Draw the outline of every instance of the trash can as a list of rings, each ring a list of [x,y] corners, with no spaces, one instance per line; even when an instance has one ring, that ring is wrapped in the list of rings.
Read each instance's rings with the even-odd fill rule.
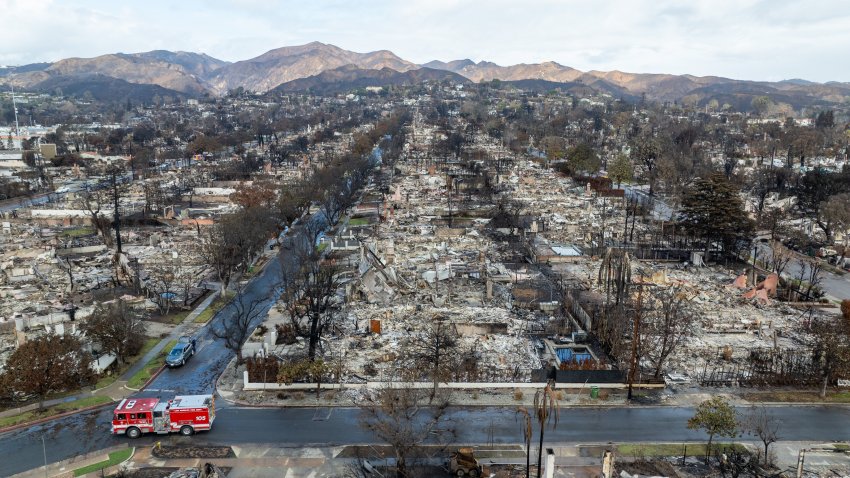
[[[591,386],[590,391],[590,396],[595,399],[598,398],[599,394],[599,387],[595,386]]]

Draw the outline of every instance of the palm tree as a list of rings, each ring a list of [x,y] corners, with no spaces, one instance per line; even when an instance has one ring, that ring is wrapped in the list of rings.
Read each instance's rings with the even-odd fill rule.
[[[551,422],[553,430],[557,426],[559,415],[559,405],[557,397],[550,380],[542,390],[538,390],[535,394],[533,407],[535,415],[540,426],[538,457],[537,468],[537,478],[541,478],[542,464],[542,453],[545,425]]]

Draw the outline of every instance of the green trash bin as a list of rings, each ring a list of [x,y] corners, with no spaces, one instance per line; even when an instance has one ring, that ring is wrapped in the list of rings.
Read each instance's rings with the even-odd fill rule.
[[[599,394],[599,387],[595,386],[591,386],[590,393],[591,398],[595,398],[594,399],[598,398]]]

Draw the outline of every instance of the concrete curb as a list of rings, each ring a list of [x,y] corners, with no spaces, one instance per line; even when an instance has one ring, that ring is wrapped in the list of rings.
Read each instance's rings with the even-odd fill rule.
[[[93,410],[116,404],[116,401],[111,401],[106,403],[91,406],[75,410],[72,410],[33,421],[22,423],[3,428],[0,428],[0,434],[6,433],[12,431],[22,428],[33,426],[43,423],[75,414]]]
[[[138,392],[144,390],[154,380],[161,374],[166,367],[165,365],[161,365],[159,369],[156,370],[146,382],[142,384],[140,388],[136,389],[125,385],[124,388],[134,392]]]

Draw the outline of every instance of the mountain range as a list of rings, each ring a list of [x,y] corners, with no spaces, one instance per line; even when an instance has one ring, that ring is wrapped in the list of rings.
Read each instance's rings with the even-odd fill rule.
[[[39,63],[13,68],[0,68],[0,83],[36,91],[91,91],[85,87],[107,84],[122,91],[135,85],[146,86],[145,92],[161,94],[170,90],[183,96],[220,95],[237,88],[263,93],[270,91],[307,91],[333,93],[369,86],[407,84],[423,80],[484,81],[500,80],[524,89],[548,90],[555,89],[584,93],[606,93],[619,98],[633,99],[641,97],[663,101],[687,101],[702,105],[714,100],[747,110],[753,97],[765,95],[798,109],[805,106],[822,106],[850,101],[850,83],[817,83],[796,79],[777,82],[744,81],[712,76],[628,73],[619,71],[583,71],[553,62],[504,66],[485,61],[477,62],[467,59],[446,62],[432,61],[421,65],[405,60],[387,50],[359,53],[319,42],[302,45],[278,48],[251,59],[231,63],[197,53],[161,50],[131,54],[118,53],[89,58],[70,58],[51,63]],[[155,90],[150,86],[162,87],[163,91]]]

